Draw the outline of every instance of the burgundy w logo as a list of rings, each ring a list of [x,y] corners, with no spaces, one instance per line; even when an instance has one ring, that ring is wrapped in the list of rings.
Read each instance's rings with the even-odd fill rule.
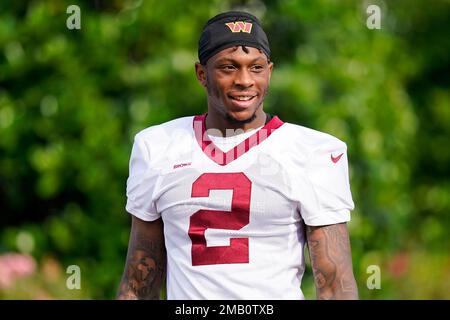
[[[252,25],[253,24],[249,22],[237,21],[236,22],[232,22],[226,23],[226,26],[228,26],[230,30],[234,33],[238,32],[242,32],[251,33]]]

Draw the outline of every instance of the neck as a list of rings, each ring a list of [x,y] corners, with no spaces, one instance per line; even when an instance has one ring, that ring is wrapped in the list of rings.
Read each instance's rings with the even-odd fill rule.
[[[213,108],[209,108],[205,123],[206,130],[211,129],[215,129],[220,131],[224,137],[227,129],[235,130],[240,129],[246,131],[258,128],[265,125],[266,119],[266,115],[261,105],[258,109],[255,114],[255,118],[250,122],[245,123],[241,123],[228,120],[224,114],[218,114]]]

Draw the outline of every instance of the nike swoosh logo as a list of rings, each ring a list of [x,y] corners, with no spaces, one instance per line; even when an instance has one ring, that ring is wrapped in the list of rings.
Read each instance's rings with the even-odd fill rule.
[[[333,163],[337,163],[340,159],[344,153],[341,153],[339,156],[335,157],[333,157],[332,153],[331,155],[331,159]]]

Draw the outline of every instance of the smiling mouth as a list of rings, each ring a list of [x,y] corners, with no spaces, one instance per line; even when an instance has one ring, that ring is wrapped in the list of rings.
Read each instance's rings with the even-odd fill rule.
[[[238,101],[249,101],[256,97],[256,95],[237,95],[233,96],[229,95],[228,97],[233,100]]]

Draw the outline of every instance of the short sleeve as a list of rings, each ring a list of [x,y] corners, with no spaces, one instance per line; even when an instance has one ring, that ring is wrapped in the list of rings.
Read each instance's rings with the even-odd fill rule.
[[[307,225],[316,226],[334,224],[350,221],[350,212],[354,207],[350,187],[348,170],[347,149],[346,144],[341,141],[336,139],[317,148],[312,154],[308,162],[306,169],[306,183],[309,187],[309,197],[300,203],[300,212],[303,219]]]
[[[158,174],[157,170],[152,169],[151,162],[151,154],[149,148],[138,133],[135,137],[129,164],[129,176],[127,180],[127,199],[126,210],[135,216],[145,221],[152,221],[157,219],[161,216],[157,211],[153,196]]]

